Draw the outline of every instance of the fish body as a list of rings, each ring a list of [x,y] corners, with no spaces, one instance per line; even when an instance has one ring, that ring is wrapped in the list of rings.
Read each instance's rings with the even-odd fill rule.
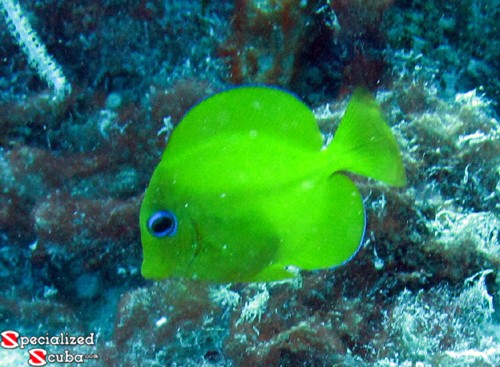
[[[141,207],[140,222],[144,258],[141,271],[144,277],[158,279],[174,276],[218,282],[274,281],[294,276],[287,269],[291,266],[309,270],[326,268],[343,263],[353,255],[361,243],[365,226],[365,216],[361,197],[355,185],[343,172],[348,171],[381,180],[396,186],[404,186],[405,176],[398,147],[375,102],[366,92],[358,91],[354,95],[331,144],[323,150],[323,139],[311,110],[294,96],[281,90],[267,87],[240,87],[214,95],[190,110],[173,132],[159,164],[154,172]]]

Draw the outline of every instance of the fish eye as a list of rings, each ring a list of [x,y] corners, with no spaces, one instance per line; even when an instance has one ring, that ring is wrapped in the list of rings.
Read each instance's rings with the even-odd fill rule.
[[[177,228],[177,219],[175,215],[170,211],[158,211],[150,216],[147,225],[149,232],[155,237],[159,238],[166,237],[170,237],[176,234]]]

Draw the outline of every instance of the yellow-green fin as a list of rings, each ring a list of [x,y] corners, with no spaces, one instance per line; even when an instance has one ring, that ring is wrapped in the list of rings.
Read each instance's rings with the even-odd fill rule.
[[[178,153],[206,143],[210,139],[219,135],[230,135],[234,137],[240,133],[250,138],[259,134],[271,135],[288,141],[295,146],[303,147],[309,150],[319,150],[322,145],[322,137],[312,111],[303,103],[291,94],[275,88],[267,87],[238,87],[215,95],[203,101],[188,112],[182,121],[175,129],[169,142],[168,150],[171,155],[173,150]]]
[[[353,95],[348,105],[345,113],[330,145],[327,149],[335,162],[335,170],[343,170],[373,178],[394,186],[404,186],[406,182],[406,177],[399,148],[390,128],[383,119],[381,109],[368,91],[359,88]]]
[[[340,264],[352,257],[360,245],[362,240],[365,226],[364,208],[361,196],[357,188],[350,178],[341,173],[332,174],[327,180],[320,181],[313,190],[303,192],[301,197],[289,198],[294,202],[296,211],[307,215],[293,218],[296,227],[283,237],[287,239],[287,246],[280,249],[280,256],[278,261],[286,265],[292,265],[302,269],[311,270],[332,267]],[[291,221],[284,228],[292,228]],[[283,221],[289,220],[285,217]],[[295,230],[300,227],[300,231]]]

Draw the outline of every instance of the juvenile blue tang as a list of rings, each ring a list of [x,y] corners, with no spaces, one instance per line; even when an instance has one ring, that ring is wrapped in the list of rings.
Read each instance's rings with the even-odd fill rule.
[[[214,95],[191,109],[173,132],[159,164],[155,170],[141,206],[140,223],[143,252],[142,274],[146,278],[184,277],[215,282],[275,281],[294,276],[287,269],[291,266],[309,270],[332,267],[348,260],[361,244],[365,226],[365,215],[361,196],[353,182],[343,172],[349,172],[373,178],[394,186],[405,186],[406,178],[399,149],[391,131],[384,121],[379,107],[367,91],[359,90],[354,93],[332,141],[327,148],[323,148],[323,139],[312,111],[293,95],[278,89],[267,87],[240,87]]]

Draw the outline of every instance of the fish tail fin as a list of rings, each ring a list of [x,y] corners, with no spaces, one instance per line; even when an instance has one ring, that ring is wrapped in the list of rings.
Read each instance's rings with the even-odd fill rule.
[[[327,149],[327,153],[335,163],[335,171],[347,171],[379,180],[394,186],[400,187],[406,185],[406,177],[399,148],[390,128],[384,120],[380,107],[367,90],[357,89],[348,104],[346,111],[334,136],[333,140]]]

